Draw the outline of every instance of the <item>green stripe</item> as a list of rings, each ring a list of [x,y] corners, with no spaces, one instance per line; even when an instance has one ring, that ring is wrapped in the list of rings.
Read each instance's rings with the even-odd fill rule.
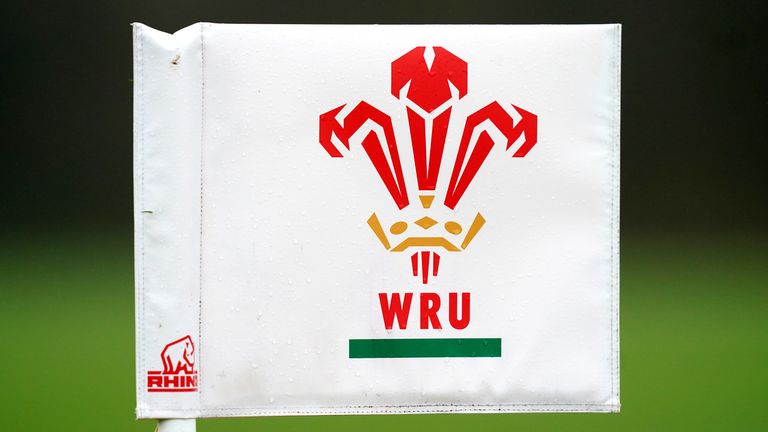
[[[441,357],[501,357],[501,338],[441,338],[439,339],[349,339],[349,358],[418,358]]]

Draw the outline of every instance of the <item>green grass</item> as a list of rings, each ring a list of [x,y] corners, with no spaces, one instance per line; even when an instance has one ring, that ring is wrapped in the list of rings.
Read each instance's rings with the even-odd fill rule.
[[[412,430],[554,430],[639,430],[765,430],[768,420],[768,258],[765,239],[658,241],[625,239],[622,244],[621,354],[622,414],[439,415],[310,417],[199,420],[199,431]],[[153,431],[154,422],[134,420],[133,275],[130,237],[75,235],[50,239],[4,239],[0,251],[0,334],[3,343],[0,358],[0,431],[53,431],[64,430]]]

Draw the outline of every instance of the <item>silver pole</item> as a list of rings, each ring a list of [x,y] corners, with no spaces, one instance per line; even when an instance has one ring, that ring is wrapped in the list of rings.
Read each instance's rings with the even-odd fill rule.
[[[163,419],[158,421],[158,424],[155,432],[196,432],[196,419]]]

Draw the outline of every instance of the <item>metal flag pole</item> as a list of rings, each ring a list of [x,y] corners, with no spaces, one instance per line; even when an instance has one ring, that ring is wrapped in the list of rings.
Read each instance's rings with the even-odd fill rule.
[[[158,424],[155,432],[196,432],[196,419],[162,419],[158,420]]]

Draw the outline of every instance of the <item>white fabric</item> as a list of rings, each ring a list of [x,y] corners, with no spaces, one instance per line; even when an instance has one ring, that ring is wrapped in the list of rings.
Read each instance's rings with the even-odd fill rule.
[[[620,25],[536,26],[323,26],[195,24],[170,36],[137,23],[134,27],[134,80],[137,416],[143,418],[325,414],[571,411],[615,412],[619,410],[619,222],[619,131]],[[454,102],[433,206],[426,210],[420,204],[404,104],[391,94],[391,62],[418,46],[441,46],[468,63],[468,94]],[[512,157],[501,134],[489,127],[496,144],[454,211],[442,205],[466,117],[495,100],[519,123],[511,103],[538,117],[538,143],[523,157]],[[344,157],[332,159],[318,142],[318,116],[346,103],[339,120],[363,100],[392,117],[410,205],[399,211],[360,145],[366,130],[382,131],[371,123],[351,138],[349,152],[333,137]],[[412,223],[426,214],[440,222],[458,220],[465,233],[477,211],[487,220],[465,251],[440,251],[439,274],[425,284],[411,273],[410,252],[388,252],[366,222],[375,211],[388,237],[394,220]],[[500,338],[501,357],[350,358],[349,339]],[[161,353],[166,345],[188,335],[193,340],[197,391],[148,393],[148,372],[163,370]],[[407,329],[385,329],[378,293],[415,293]],[[452,329],[448,319],[448,292],[471,292],[470,324],[462,330]],[[419,293],[433,292],[441,296],[441,330],[419,328]]]

